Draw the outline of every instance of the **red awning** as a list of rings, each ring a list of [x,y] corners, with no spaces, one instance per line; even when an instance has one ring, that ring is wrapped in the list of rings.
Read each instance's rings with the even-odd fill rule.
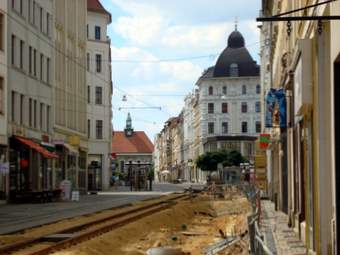
[[[50,152],[38,144],[28,139],[17,136],[15,136],[16,139],[22,143],[26,145],[40,153],[45,157],[48,158],[59,158],[57,157],[59,156],[54,153]]]

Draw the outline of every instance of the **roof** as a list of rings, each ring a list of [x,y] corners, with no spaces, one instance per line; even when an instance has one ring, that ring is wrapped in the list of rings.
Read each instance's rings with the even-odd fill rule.
[[[87,10],[90,11],[99,13],[104,14],[109,16],[110,20],[111,23],[111,13],[106,10],[102,5],[99,0],[87,0]]]
[[[216,65],[209,68],[204,72],[202,76],[203,78],[226,77],[231,77],[230,72],[230,66],[233,64],[237,64],[238,72],[238,77],[247,76],[260,76],[260,70],[259,65],[255,62],[245,46],[245,41],[243,36],[239,31],[235,30],[229,35],[228,40],[228,44],[227,46],[220,55],[216,63]]]
[[[117,154],[122,153],[153,153],[154,149],[154,145],[153,144],[147,136],[144,131],[134,131],[132,135],[133,136],[127,137],[125,136],[125,132],[123,131],[115,131],[113,132],[112,141],[112,152]]]

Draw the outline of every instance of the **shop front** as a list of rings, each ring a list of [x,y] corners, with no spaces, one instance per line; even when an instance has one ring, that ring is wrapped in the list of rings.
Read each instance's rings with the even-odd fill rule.
[[[53,161],[59,157],[54,153],[49,151],[38,143],[27,138],[16,136],[12,136],[10,139],[9,164],[9,189],[10,201],[17,202],[25,202],[37,199],[48,199],[55,195],[53,192],[55,190],[52,182],[53,178],[53,174],[52,169]]]

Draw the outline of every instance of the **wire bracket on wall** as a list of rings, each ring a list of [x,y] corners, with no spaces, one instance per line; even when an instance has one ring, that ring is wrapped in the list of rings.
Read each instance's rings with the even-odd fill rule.
[[[318,25],[317,30],[319,34],[322,34],[323,27],[322,25],[322,21],[336,20],[340,20],[340,16],[339,15],[327,16],[285,16],[287,15],[301,11],[305,11],[308,9],[334,2],[338,0],[326,0],[328,1],[318,3],[301,8],[294,10],[282,13],[269,17],[260,17],[255,20],[258,22],[287,22],[287,33],[289,37],[292,31],[291,24],[292,21],[318,21]]]

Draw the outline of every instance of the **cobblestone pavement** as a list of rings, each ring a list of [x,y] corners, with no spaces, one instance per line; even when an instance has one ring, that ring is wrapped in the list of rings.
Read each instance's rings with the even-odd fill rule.
[[[81,196],[79,201],[75,202],[74,201],[37,204],[0,204],[0,234],[4,234],[22,230],[23,229],[41,225],[76,216],[88,214],[126,204],[138,201],[157,197],[174,192],[182,191],[189,185],[181,184],[155,184],[153,192],[129,192],[128,187],[119,187],[113,191],[103,192],[99,192],[98,195],[85,195]]]
[[[274,254],[281,255],[298,255],[307,254],[306,248],[302,242],[299,238],[298,234],[291,228],[289,228],[287,224],[288,220],[288,216],[282,212],[274,210],[274,204],[270,201],[266,200],[262,200],[261,203],[262,211],[261,220],[261,227],[265,238],[265,242],[268,247]]]

